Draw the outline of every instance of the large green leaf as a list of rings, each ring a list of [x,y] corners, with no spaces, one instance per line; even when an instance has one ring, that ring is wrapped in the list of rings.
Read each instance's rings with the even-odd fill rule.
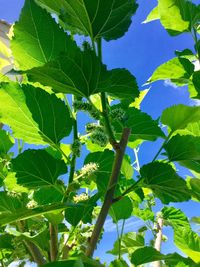
[[[140,247],[143,247],[145,243],[144,237],[142,235],[135,232],[131,232],[124,234],[121,239],[121,254],[125,254],[127,253],[131,254],[132,253]],[[117,240],[114,244],[113,250],[106,252],[113,255],[118,255],[119,253],[119,240]]]
[[[194,65],[187,59],[185,58],[174,58],[170,60],[161,65],[156,69],[151,77],[148,81],[148,83],[151,83],[160,80],[165,80],[169,79],[173,82],[179,85],[184,85],[188,83],[189,79],[193,73],[194,69]]]
[[[30,0],[26,0],[20,16],[19,21],[15,24],[14,29],[14,36],[11,42],[11,47],[15,60],[19,66],[21,70],[24,70],[43,65],[45,63],[56,58],[60,53],[66,51],[68,48],[69,37],[67,38],[66,34],[59,26],[51,16],[43,9],[38,6],[34,1]]]
[[[74,94],[79,96],[88,97],[91,95],[101,92],[106,92],[115,97],[122,99],[128,98],[133,101],[139,94],[138,87],[134,76],[128,71],[124,69],[115,69],[108,71],[105,65],[102,64],[93,51],[89,49],[84,51],[82,51],[72,43],[68,45],[68,51],[61,55],[54,61],[48,63],[41,67],[31,69],[27,71],[28,76],[30,81],[39,82],[44,85],[52,87],[55,92],[60,92],[68,94]]]
[[[57,179],[60,175],[67,173],[67,168],[64,161],[57,159],[53,158],[49,153],[44,150],[27,150],[12,160],[12,170],[16,173],[17,183],[21,185],[30,189],[34,189],[43,186],[49,186],[56,185]]]
[[[0,192],[0,215],[4,213],[4,212],[7,213],[11,213],[16,211],[16,210],[24,207],[22,203],[19,199],[15,197],[9,196],[4,192]]]
[[[93,174],[93,179],[95,179],[99,191],[101,192],[105,192],[107,188],[108,183],[112,168],[112,164],[114,160],[114,152],[109,150],[105,150],[104,152],[96,152],[88,154],[85,160],[84,164],[95,163],[96,163],[98,167],[97,171]]]
[[[163,217],[165,226],[166,225],[171,225],[173,228],[182,227],[190,229],[190,225],[188,219],[184,213],[179,209],[177,209],[173,207],[165,207],[161,210]]]
[[[123,36],[128,29],[131,23],[131,17],[135,12],[137,8],[136,0],[96,0],[92,1],[84,0],[59,0],[55,1],[41,0],[36,0],[37,3],[51,12],[57,14],[61,22],[65,29],[74,31],[86,35],[90,36],[93,40],[102,37],[108,41]]]
[[[143,166],[140,171],[141,177],[142,178],[143,178],[142,182],[142,186],[145,187],[150,188],[155,194],[164,204],[168,204],[170,202],[180,202],[185,201],[190,199],[190,193],[186,185],[186,183],[175,171],[170,164],[159,162],[154,162]]]
[[[188,16],[190,4],[185,0],[159,0],[158,3],[158,8],[159,12],[160,20],[162,24],[168,32],[172,35],[176,35],[181,33],[185,31],[189,31],[190,27],[190,19]]]
[[[182,163],[183,165],[184,161],[199,161],[200,159],[200,137],[197,137],[189,135],[181,136],[179,134],[174,136],[173,136],[164,147],[167,152],[168,156],[170,161],[177,161]]]
[[[87,223],[92,223],[92,214],[93,210],[96,205],[97,200],[99,199],[99,195],[97,194],[87,200],[78,202],[78,204],[68,208],[65,213],[65,219],[73,226],[77,226],[80,221],[81,221],[86,224]]]
[[[196,266],[194,262],[188,258],[184,258],[178,254],[176,253],[166,255],[162,254],[154,248],[152,247],[145,247],[137,249],[132,255],[131,258],[131,262],[137,266],[141,264],[149,263],[151,262],[164,260],[167,261],[169,265],[167,266],[174,267],[179,262],[184,262],[182,263],[191,264],[188,266]]]
[[[138,139],[153,141],[154,141],[159,137],[165,138],[164,134],[158,125],[158,123],[152,119],[149,115],[137,109],[132,107],[127,109],[125,117],[125,121],[122,125],[122,123],[117,121],[113,122],[113,125],[115,129],[118,138],[120,139],[121,133],[123,129],[123,127],[131,128],[131,134],[129,138],[129,141],[134,141]],[[115,107],[118,108],[118,105]]]
[[[171,131],[175,131],[179,129],[185,129],[188,125],[189,123],[196,122],[200,122],[200,107],[196,106],[192,107],[190,106],[186,106],[181,104],[179,105],[172,106],[164,110],[162,114],[161,121],[164,124],[170,127]]]
[[[5,226],[11,223],[18,221],[45,215],[56,211],[60,211],[61,212],[67,208],[71,206],[73,206],[74,205],[70,203],[62,204],[56,203],[56,204],[40,206],[32,209],[28,209],[24,207],[10,211],[11,210],[8,211],[7,212],[5,208],[3,213],[0,209],[0,213],[0,226]],[[0,208],[1,210],[3,206],[3,204],[1,204]],[[0,197],[1,199],[1,195]]]
[[[28,85],[19,85],[16,83],[3,83],[0,87],[0,97],[1,101],[0,110],[0,120],[5,124],[9,125],[12,129],[16,138],[22,139],[26,142],[32,144],[48,144],[52,145],[57,144],[60,140],[71,132],[72,124],[69,112],[63,101],[59,99],[53,94],[49,94],[44,90]]]
[[[34,191],[33,198],[36,201],[38,205],[43,205],[56,203],[61,202],[64,197],[64,192],[59,191],[59,188],[53,187],[54,186],[50,186],[46,187],[41,187],[37,190]]]
[[[200,263],[200,238],[198,234],[187,228],[185,228],[181,227],[175,231],[174,240],[175,243],[177,247],[181,250],[188,256],[196,263]]]
[[[116,222],[122,219],[128,219],[131,215],[133,209],[133,205],[131,200],[130,198],[126,196],[119,201],[113,204],[110,209],[109,213],[111,217],[112,217],[114,222]],[[127,208],[124,208],[125,207]]]

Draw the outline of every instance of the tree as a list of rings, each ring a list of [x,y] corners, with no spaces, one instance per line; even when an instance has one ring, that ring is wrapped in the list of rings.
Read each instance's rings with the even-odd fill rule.
[[[164,110],[159,120],[154,120],[147,114],[140,110],[140,105],[147,91],[139,91],[135,77],[126,69],[108,69],[102,61],[102,40],[109,41],[121,38],[127,32],[138,6],[135,0],[101,0],[97,1],[69,0],[48,1],[44,0],[26,0],[18,22],[13,27],[2,21],[3,33],[0,40],[1,83],[0,88],[0,120],[2,128],[0,132],[0,184],[1,188],[0,195],[0,259],[3,267],[16,260],[35,262],[39,266],[103,266],[101,260],[93,259],[93,254],[103,235],[103,228],[107,215],[111,216],[117,227],[118,238],[110,252],[117,257],[109,266],[137,266],[152,262],[157,266],[200,266],[200,237],[192,228],[189,220],[182,211],[167,205],[174,202],[184,202],[190,200],[200,201],[200,107],[196,106],[175,105]],[[200,71],[195,68],[196,62],[200,61],[199,21],[200,15],[200,6],[185,0],[158,0],[158,4],[149,15],[146,22],[158,19],[172,37],[187,32],[193,36],[195,50],[176,51],[176,57],[158,67],[149,79],[148,84],[167,79],[179,86],[188,85],[191,98],[199,99]],[[159,138],[163,143],[152,161],[141,167],[138,158],[138,149],[145,142],[153,142]],[[174,232],[174,244],[186,255],[172,254],[162,254],[160,250],[163,239],[163,226],[171,226]],[[136,232],[124,233],[124,221],[132,216],[139,217],[147,225]],[[83,135],[79,133],[80,122],[77,117],[80,111],[90,118]],[[190,171],[191,175],[186,180],[180,176],[178,169],[180,165]],[[158,214],[154,214],[153,208],[158,198],[165,205]],[[154,236],[152,244],[147,246],[146,232],[148,227]],[[134,151],[136,161],[132,164],[126,148]],[[77,34],[87,36],[81,45],[77,45]],[[77,168],[79,160],[85,156],[83,167]],[[117,224],[123,219],[122,230]],[[17,148],[17,154],[12,153],[13,146]],[[130,262],[125,261],[124,254],[128,255]],[[199,216],[192,220],[199,223]],[[81,152],[86,147],[89,153]]]

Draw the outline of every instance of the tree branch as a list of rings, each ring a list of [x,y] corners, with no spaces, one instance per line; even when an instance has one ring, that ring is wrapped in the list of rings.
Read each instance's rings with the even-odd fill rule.
[[[124,128],[122,136],[120,142],[117,147],[116,150],[115,159],[113,165],[112,172],[110,178],[109,184],[101,210],[96,223],[90,240],[88,246],[86,250],[86,255],[88,256],[92,256],[96,247],[98,240],[104,224],[111,205],[112,205],[113,201],[113,198],[115,190],[117,184],[124,155],[128,140],[131,130],[127,128]]]
[[[45,265],[46,261],[38,248],[35,244],[28,240],[23,240],[24,245],[28,251],[30,255],[33,259],[35,263],[39,266]],[[24,231],[24,223],[23,221],[19,221],[17,224],[17,226],[20,232],[23,233]]]
[[[50,240],[50,258],[52,262],[55,261],[56,261],[58,252],[58,235],[57,226],[56,226],[51,223],[49,224]]]
[[[154,248],[160,252],[161,248],[162,240],[162,232],[163,224],[163,220],[162,218],[158,218],[157,225],[157,231],[158,231],[156,235],[156,238]],[[160,267],[160,261],[158,261],[154,262],[154,263],[153,267]]]

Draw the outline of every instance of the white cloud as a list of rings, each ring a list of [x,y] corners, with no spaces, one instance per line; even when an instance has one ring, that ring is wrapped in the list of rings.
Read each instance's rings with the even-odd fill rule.
[[[135,218],[130,218],[128,219],[127,219],[125,223],[125,227],[126,231],[131,231],[129,230],[133,231],[139,229],[137,228],[143,225],[142,221],[138,219],[136,221]],[[105,232],[116,232],[116,224],[114,224],[111,218],[110,218],[106,220],[104,227]],[[122,226],[122,220],[120,220],[118,224],[120,229]]]
[[[168,79],[164,81],[164,86],[169,87],[170,86],[174,88],[178,88],[179,87],[170,80]]]

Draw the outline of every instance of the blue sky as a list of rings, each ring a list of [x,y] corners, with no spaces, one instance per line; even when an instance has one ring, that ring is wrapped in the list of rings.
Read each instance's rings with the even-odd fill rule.
[[[157,66],[174,57],[174,51],[189,48],[193,50],[193,42],[192,38],[188,33],[177,37],[170,37],[162,27],[158,21],[147,24],[142,24],[148,14],[155,5],[156,7],[156,0],[146,1],[142,1],[138,1],[139,6],[137,13],[133,18],[133,22],[127,34],[122,38],[116,41],[107,42],[103,42],[103,59],[109,68],[118,68],[116,67],[126,68],[133,73],[136,77],[141,90],[149,87],[145,86],[141,86],[145,83]],[[191,105],[195,104],[189,98],[187,87],[175,88],[164,82],[157,82],[151,86],[151,88],[142,105],[142,110],[150,114],[156,120],[161,114],[163,109],[177,103]],[[19,17],[20,10],[23,5],[24,0],[0,0],[0,18],[12,23],[14,21]],[[106,223],[106,232],[103,241],[100,245],[96,255],[101,255],[105,254],[105,251],[112,248],[112,244],[116,237],[115,230],[109,218]],[[146,142],[141,149],[139,156],[141,165],[152,160],[152,159],[159,147],[160,143],[159,141],[155,143]],[[194,216],[199,208],[199,203],[186,202],[188,203],[173,205],[184,210],[188,217]],[[134,231],[141,225],[136,218],[136,220],[131,219],[127,223],[126,231]],[[170,242],[163,245],[163,252],[173,252],[174,248]],[[165,234],[172,238],[172,232],[165,228]],[[104,256],[103,259],[106,260],[111,256]]]

